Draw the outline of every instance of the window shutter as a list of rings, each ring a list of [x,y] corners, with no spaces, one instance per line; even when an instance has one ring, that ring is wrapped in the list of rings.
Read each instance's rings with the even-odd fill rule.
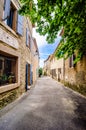
[[[75,59],[75,54],[73,54],[73,67],[75,67],[74,61]]]
[[[31,37],[29,35],[29,47],[31,51]]]
[[[32,65],[30,63],[30,84],[32,84]]]
[[[69,67],[71,67],[71,57],[69,57]]]
[[[24,17],[18,14],[17,25],[17,33],[22,36],[23,34],[23,19]]]
[[[4,3],[4,19],[8,19],[7,18],[10,14],[10,5],[11,1],[9,0],[5,0]]]
[[[29,39],[28,32],[28,28],[26,28],[26,46],[28,46]]]
[[[71,57],[69,57],[69,67],[75,67],[74,61],[75,59],[75,55],[73,53]]]
[[[26,65],[26,91],[28,88],[28,62]]]
[[[73,54],[71,57],[71,63],[72,61],[71,67],[73,67]]]

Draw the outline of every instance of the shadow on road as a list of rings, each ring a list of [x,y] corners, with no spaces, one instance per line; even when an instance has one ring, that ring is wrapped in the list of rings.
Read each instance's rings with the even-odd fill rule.
[[[86,105],[84,104],[80,105],[77,105],[77,109],[75,111],[75,115],[76,113],[77,117],[73,119],[74,124],[79,127],[79,125],[82,129],[80,130],[86,129],[86,108],[85,107]]]

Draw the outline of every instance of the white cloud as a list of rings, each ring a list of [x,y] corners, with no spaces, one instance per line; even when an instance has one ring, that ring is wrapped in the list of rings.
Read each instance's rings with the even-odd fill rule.
[[[40,36],[39,33],[38,34],[34,28],[33,31],[33,37],[35,37],[37,42],[38,48],[45,46],[47,44],[46,40],[46,36]]]
[[[39,63],[41,68],[43,68],[44,64],[44,60],[46,59],[40,59],[40,63]]]

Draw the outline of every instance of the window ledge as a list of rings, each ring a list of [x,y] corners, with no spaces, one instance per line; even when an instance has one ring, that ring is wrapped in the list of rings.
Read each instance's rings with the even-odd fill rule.
[[[14,84],[5,85],[0,87],[0,94],[8,91],[16,88],[20,86],[19,85],[18,83],[14,83]]]
[[[19,37],[18,36],[15,32],[14,30],[13,30],[7,25],[3,22],[0,21],[0,25],[5,29],[7,29],[7,31],[8,31],[14,35],[15,37]]]

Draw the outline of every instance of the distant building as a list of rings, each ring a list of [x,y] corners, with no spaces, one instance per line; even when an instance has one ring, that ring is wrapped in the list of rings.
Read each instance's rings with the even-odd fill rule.
[[[51,64],[50,60],[52,56],[53,55],[49,55],[48,57],[44,62],[44,66],[43,71],[44,75],[46,75],[50,76],[51,68]]]
[[[63,81],[64,77],[64,59],[62,58],[57,60],[57,57],[55,57],[55,51],[53,55],[52,56],[52,57],[50,61],[51,67],[51,73],[50,73],[52,77],[53,78],[59,81]]]
[[[48,59],[44,61],[44,68],[43,69],[45,73],[47,73],[48,76],[50,76],[55,79],[59,81],[63,81],[64,77],[64,59],[62,58],[57,60],[57,56],[56,58],[55,55],[56,49],[53,54],[52,54],[47,58]],[[56,50],[58,48],[57,46]]]

